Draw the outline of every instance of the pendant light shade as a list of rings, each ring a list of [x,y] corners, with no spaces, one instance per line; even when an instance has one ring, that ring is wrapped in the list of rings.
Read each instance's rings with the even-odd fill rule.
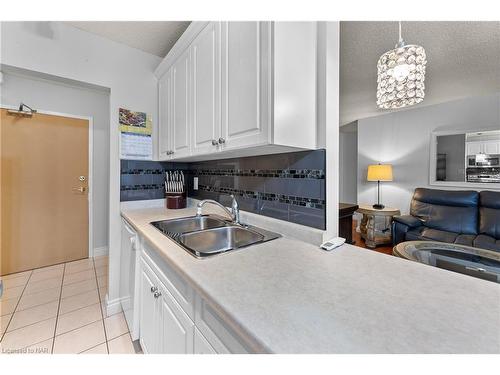
[[[377,105],[383,109],[393,109],[413,105],[422,102],[425,95],[424,86],[426,63],[426,54],[424,48],[418,45],[405,45],[401,35],[401,23],[399,23],[399,39],[398,43],[393,50],[385,52],[380,58],[377,65],[378,72],[377,87]]]

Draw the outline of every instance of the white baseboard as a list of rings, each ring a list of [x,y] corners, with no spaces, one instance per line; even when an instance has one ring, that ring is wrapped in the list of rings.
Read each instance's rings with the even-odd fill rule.
[[[109,250],[107,246],[102,246],[104,247],[98,247],[93,249],[93,252],[92,257],[96,257],[108,255],[109,251]]]
[[[106,295],[106,305],[105,303],[106,309],[106,315],[109,316],[116,314],[122,311],[121,303],[120,298],[115,299],[110,301],[109,299],[108,301],[108,295]]]

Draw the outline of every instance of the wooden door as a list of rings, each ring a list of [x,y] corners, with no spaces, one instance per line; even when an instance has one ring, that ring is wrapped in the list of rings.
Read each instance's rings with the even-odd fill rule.
[[[3,275],[88,257],[89,246],[88,209],[88,191],[89,124],[87,120],[35,113],[32,117],[21,117],[10,114],[2,108],[0,125],[1,163],[0,171],[1,219],[1,262],[0,273]]]
[[[194,155],[214,153],[218,151],[218,141],[220,137],[220,76],[219,72],[220,60],[219,55],[220,45],[219,41],[220,37],[220,22],[212,22],[196,37],[191,46],[192,102],[192,154]]]
[[[178,304],[168,290],[162,286],[160,300],[161,328],[161,354],[193,354],[194,348],[194,324],[191,320]]]
[[[173,65],[172,70],[172,104],[173,108],[172,117],[172,152],[173,150],[172,158],[186,157],[190,155],[190,133],[189,120],[190,102],[189,97],[190,93],[189,86],[189,50],[186,50]]]
[[[223,149],[232,149],[267,144],[271,141],[269,136],[270,116],[271,84],[271,46],[270,39],[271,31],[269,22],[260,22],[247,21],[243,22],[224,22],[222,28],[222,127]]]

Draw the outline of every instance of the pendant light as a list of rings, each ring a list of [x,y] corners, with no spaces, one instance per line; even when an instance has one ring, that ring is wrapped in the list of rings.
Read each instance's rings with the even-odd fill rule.
[[[394,109],[417,104],[423,101],[425,95],[424,91],[425,87],[424,84],[426,64],[427,63],[425,50],[422,46],[416,45],[406,45],[401,35],[401,22],[399,22],[399,40],[394,49],[387,51],[379,58],[377,66],[378,71],[377,86],[377,104],[379,108],[386,109]]]

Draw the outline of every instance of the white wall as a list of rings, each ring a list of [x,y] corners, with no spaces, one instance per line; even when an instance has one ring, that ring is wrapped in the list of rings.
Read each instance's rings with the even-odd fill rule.
[[[338,235],[339,173],[339,82],[339,22],[318,22],[317,62],[317,77],[318,81],[317,96],[318,144],[326,149],[326,230],[324,234],[324,241]]]
[[[109,185],[109,275],[108,308],[116,307],[119,290],[120,230],[119,180],[120,176],[119,151],[118,108],[123,107],[151,114],[155,133],[157,129],[157,81],[153,73],[160,62],[160,58],[58,22],[1,22],[1,44],[0,63],[106,87],[110,89],[110,135],[109,150],[110,154]]]
[[[500,93],[494,95],[469,98],[421,108],[416,107],[408,110],[390,113],[366,119],[358,120],[358,203],[373,204],[376,200],[376,183],[366,181],[367,165],[380,162],[393,164],[394,181],[381,183],[381,202],[387,206],[398,208],[404,213],[408,213],[411,198],[415,187],[426,187],[440,189],[446,189],[442,187],[429,185],[429,162],[431,131],[453,130],[473,131],[475,130],[500,129]],[[451,188],[460,190],[464,188]]]
[[[0,104],[17,106],[22,102],[39,111],[49,111],[63,113],[72,115],[92,117],[93,135],[93,163],[92,167],[93,229],[93,249],[107,248],[108,244],[109,166],[109,91],[99,90],[61,83],[56,81],[29,75],[23,72],[15,73],[8,73],[4,69],[3,80],[0,89]]]
[[[339,142],[339,198],[341,203],[357,203],[357,163],[358,157],[357,122],[354,122],[347,125],[340,127]]]

